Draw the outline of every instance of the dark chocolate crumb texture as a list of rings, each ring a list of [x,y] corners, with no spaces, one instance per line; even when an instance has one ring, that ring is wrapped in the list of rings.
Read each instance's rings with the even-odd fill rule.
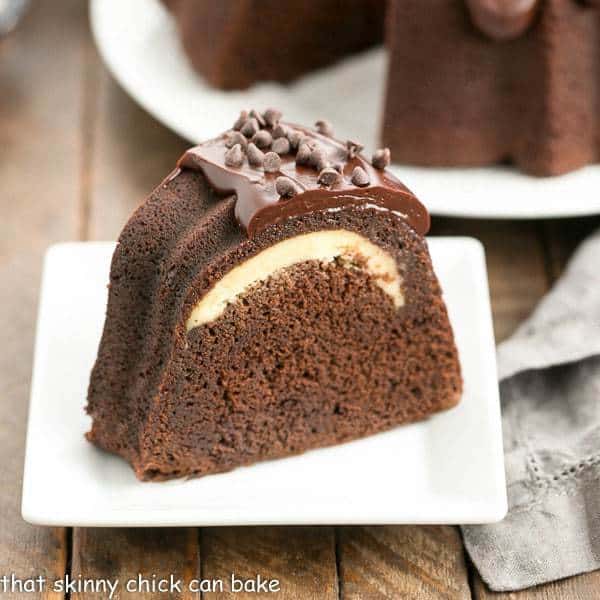
[[[458,404],[462,388],[460,367],[449,320],[424,238],[429,226],[428,212],[409,190],[384,168],[390,163],[390,150],[380,149],[367,161],[358,142],[336,140],[330,123],[319,120],[314,130],[284,123],[278,110],[242,112],[230,132],[187,151],[169,176],[134,213],[121,234],[112,261],[106,322],[89,388],[87,410],[94,420],[87,439],[129,461],[142,481],[204,475],[355,439],[423,418]]]

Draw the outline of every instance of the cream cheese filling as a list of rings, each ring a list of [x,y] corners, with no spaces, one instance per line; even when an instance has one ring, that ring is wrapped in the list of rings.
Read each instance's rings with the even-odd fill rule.
[[[401,287],[401,278],[394,258],[387,252],[363,236],[352,231],[342,230],[325,230],[303,234],[286,239],[267,248],[236,266],[223,276],[199,301],[194,307],[186,323],[187,331],[204,324],[212,322],[222,315],[228,305],[252,286],[267,279],[280,271],[296,264],[308,261],[332,262],[341,258],[341,264],[348,268],[359,268],[369,274],[383,291],[390,296],[396,309],[404,305],[404,298]]]

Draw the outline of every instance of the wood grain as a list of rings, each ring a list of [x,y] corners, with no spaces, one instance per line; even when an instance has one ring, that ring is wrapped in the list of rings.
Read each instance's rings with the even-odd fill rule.
[[[594,231],[600,228],[600,217],[590,217],[588,218],[568,219],[545,221],[540,224],[542,239],[545,245],[547,270],[547,275],[550,282],[554,282],[563,271],[568,261],[580,243]]]
[[[78,228],[80,189],[79,183],[80,163],[81,79],[83,71],[82,48],[84,37],[85,6],[78,0],[66,0],[60,3],[35,3],[20,27],[7,38],[0,41],[0,179],[2,186],[0,230],[0,329],[4,351],[0,355],[0,482],[0,575],[14,574],[18,578],[44,576],[50,581],[64,577],[67,560],[66,533],[64,529],[35,527],[25,523],[20,517],[20,500],[26,420],[38,295],[43,254],[49,243],[76,238]],[[41,594],[27,594],[28,598],[56,598],[63,597],[48,591]],[[5,593],[2,598],[24,597],[19,594]]]
[[[166,129],[135,104],[118,86],[94,56],[94,64],[97,80],[89,84],[96,88],[92,98],[96,104],[93,124],[89,125],[90,157],[90,171],[88,177],[89,226],[86,233],[89,239],[111,240],[116,239],[131,213],[174,167],[178,158],[190,144]]]
[[[341,597],[345,600],[413,599],[432,598],[450,600],[467,599],[471,597],[461,538],[456,528],[447,526],[383,526],[379,527],[339,527],[338,556],[341,585]]]
[[[280,580],[280,592],[270,594],[234,593],[230,591],[206,593],[202,596],[206,600],[223,600],[231,598],[238,600],[253,600],[257,598],[275,597],[279,600],[338,600],[338,586],[336,568],[334,530],[328,527],[228,527],[224,528],[205,528],[202,532],[202,576],[206,579],[215,578],[229,580],[233,572],[239,579],[253,579],[259,574],[266,578]]]
[[[73,550],[71,576],[77,578],[118,580],[118,597],[188,599],[197,598],[196,594],[189,591],[189,582],[200,577],[200,566],[198,549],[197,530],[189,528],[171,529],[94,529],[76,528],[73,533]],[[94,592],[88,591],[71,594],[71,598],[83,600],[109,597],[104,591]]]

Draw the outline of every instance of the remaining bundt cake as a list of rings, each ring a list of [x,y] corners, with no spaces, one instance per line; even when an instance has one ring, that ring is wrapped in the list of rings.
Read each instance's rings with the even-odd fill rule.
[[[387,35],[390,54],[387,95],[384,114],[383,141],[389,145],[397,161],[427,165],[485,165],[509,160],[527,172],[536,175],[552,175],[567,172],[600,159],[600,11],[577,0],[467,0],[463,2],[440,0],[425,9],[421,0],[392,0]]]
[[[475,166],[510,161],[532,175],[552,175],[567,172],[600,159],[600,13],[598,0],[387,0],[353,0],[349,2],[289,2],[283,7],[271,1],[196,2],[192,0],[166,0],[178,21],[184,45],[195,68],[213,84],[225,88],[244,88],[256,81],[274,79],[284,81],[379,41],[387,3],[386,43],[389,50],[388,81],[381,138],[399,162],[433,166]]]
[[[89,388],[87,411],[94,418],[88,440],[129,460],[141,480],[216,473],[246,464],[347,441],[419,419],[456,405],[461,395],[461,374],[452,332],[424,237],[430,223],[427,211],[414,195],[388,172],[389,150],[379,150],[368,163],[355,142],[336,142],[328,123],[318,122],[318,132],[282,123],[278,111],[243,113],[230,132],[185,152],[177,167],[136,211],[120,236],[112,261],[106,322]]]
[[[303,0],[228,0],[224,1],[202,0],[162,0],[176,19],[183,46],[194,68],[213,85],[226,89],[243,89],[258,81],[287,81],[313,69],[327,65],[348,54],[356,52],[382,41],[385,0],[321,0],[314,2]]]

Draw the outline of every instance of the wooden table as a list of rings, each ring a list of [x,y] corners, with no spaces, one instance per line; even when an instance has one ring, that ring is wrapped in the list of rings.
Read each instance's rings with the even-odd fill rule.
[[[100,62],[89,36],[85,3],[79,0],[44,1],[35,4],[19,30],[0,44],[0,307],[0,329],[3,348],[0,365],[0,575],[13,573],[21,577],[43,574],[49,579],[59,579],[67,573],[89,577],[130,577],[140,573],[196,578],[262,575],[280,579],[282,591],[271,596],[283,599],[476,598],[579,599],[600,597],[600,571],[514,594],[491,594],[466,557],[458,528],[447,526],[196,528],[170,529],[72,529],[32,527],[21,520],[19,507],[25,430],[38,290],[43,252],[48,245],[59,240],[114,239],[131,211],[171,167],[187,144],[145,114],[117,87]],[[433,234],[476,236],[484,243],[487,255],[497,340],[505,339],[528,314],[559,274],[576,244],[600,223],[599,219],[525,222],[493,222],[434,219]],[[78,482],[57,481],[66,491]],[[230,595],[204,594],[204,598],[224,598]],[[235,598],[253,598],[258,595],[235,594]],[[47,591],[46,597],[63,596]]]

